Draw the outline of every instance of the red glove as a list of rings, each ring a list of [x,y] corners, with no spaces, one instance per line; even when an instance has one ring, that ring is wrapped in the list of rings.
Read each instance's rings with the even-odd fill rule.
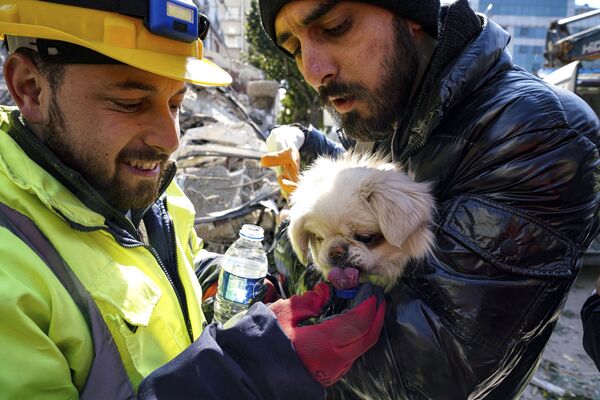
[[[296,352],[305,366],[317,381],[324,386],[331,386],[343,376],[351,367],[354,361],[377,342],[383,323],[385,311],[385,301],[372,295],[352,309],[313,325],[299,326],[302,321],[320,315],[323,308],[330,300],[330,287],[324,283],[319,283],[314,289],[301,296],[293,296],[286,300],[280,300],[269,306],[276,316],[285,333],[291,341]]]

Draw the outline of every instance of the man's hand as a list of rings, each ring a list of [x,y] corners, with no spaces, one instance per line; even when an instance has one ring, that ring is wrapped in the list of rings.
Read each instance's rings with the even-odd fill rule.
[[[202,302],[201,306],[204,314],[208,321],[212,320],[214,313],[214,302],[218,287],[218,280],[221,270],[220,264],[222,256],[212,252],[211,256],[206,258],[204,262],[198,262],[196,270],[196,275],[202,289]],[[253,303],[259,301],[266,303],[270,303],[282,297],[278,289],[277,278],[268,273],[262,286],[256,293]]]
[[[295,126],[285,125],[273,129],[266,141],[268,153],[261,158],[261,166],[274,168],[277,174],[279,184],[281,188],[283,196],[287,199],[291,193],[295,190],[299,176],[300,166],[300,157],[299,150],[302,146],[304,142],[304,132],[299,128]]]
[[[277,301],[270,306],[285,333],[291,341],[297,354],[305,366],[311,373],[315,379],[325,386],[333,385],[337,381],[351,368],[353,362],[377,342],[383,324],[385,311],[385,302],[381,291],[374,293],[351,309],[341,314],[323,320],[313,325],[299,325],[304,321],[321,315],[323,308],[331,302],[331,289],[326,283],[318,283],[314,289],[301,296],[293,296],[289,299]]]
[[[277,167],[277,177],[283,196],[287,199],[292,192],[296,189],[296,185],[299,178],[300,164],[300,156],[298,150],[292,147],[285,148],[287,149],[272,153],[268,153],[260,158],[260,165],[264,167]]]

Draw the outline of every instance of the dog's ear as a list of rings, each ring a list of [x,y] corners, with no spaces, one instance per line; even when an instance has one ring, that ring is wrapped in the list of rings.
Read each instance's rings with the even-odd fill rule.
[[[299,260],[303,265],[307,265],[308,261],[308,256],[309,240],[310,236],[309,232],[304,229],[305,221],[305,217],[301,216],[297,217],[291,216],[290,221],[287,232],[291,242],[293,249],[297,256]]]
[[[375,215],[386,241],[399,248],[404,244],[409,244],[414,256],[422,251],[411,248],[415,246],[405,242],[412,234],[426,231],[427,235],[417,235],[427,242],[420,245],[428,249],[431,245],[432,237],[429,230],[435,205],[428,184],[416,182],[411,179],[403,172],[389,170],[382,174],[373,174],[371,179],[366,180],[361,189],[361,196],[367,203],[371,211]]]

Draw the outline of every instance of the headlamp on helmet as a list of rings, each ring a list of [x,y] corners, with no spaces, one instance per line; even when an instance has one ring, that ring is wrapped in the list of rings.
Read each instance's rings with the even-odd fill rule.
[[[179,40],[187,42],[191,42],[199,38],[203,40],[208,32],[209,25],[207,17],[199,13],[195,5],[178,0],[155,0],[150,2],[149,13],[145,19],[148,29],[153,33]]]
[[[152,33],[172,39],[190,43],[198,39],[204,40],[209,30],[210,25],[207,17],[199,12],[195,4],[182,0],[56,0],[43,0],[49,2],[113,12],[115,12],[144,19],[144,24]]]

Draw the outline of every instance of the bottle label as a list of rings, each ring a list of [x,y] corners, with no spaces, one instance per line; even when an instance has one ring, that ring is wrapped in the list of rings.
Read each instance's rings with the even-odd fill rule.
[[[257,297],[261,290],[264,278],[253,279],[240,277],[222,269],[218,289],[219,295],[231,301],[243,304],[248,304]]]

